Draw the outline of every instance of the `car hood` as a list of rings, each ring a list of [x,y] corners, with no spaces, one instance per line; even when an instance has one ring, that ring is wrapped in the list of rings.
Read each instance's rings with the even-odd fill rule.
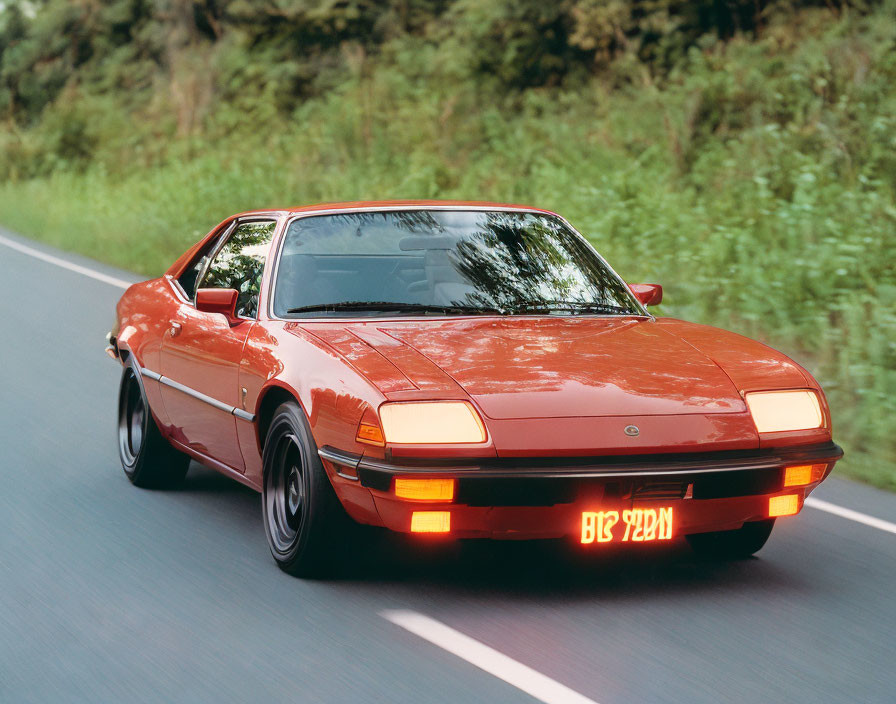
[[[310,324],[301,327],[326,342],[388,395],[424,389],[437,398],[465,393],[472,397],[485,415],[493,419],[738,413],[747,410],[738,389],[718,364],[677,333],[653,321],[628,318],[543,318],[473,319],[465,318],[457,320],[376,322],[350,325]]]
[[[381,331],[407,345],[443,370],[475,400],[483,412],[491,418],[550,418],[592,416],[667,415],[744,412],[745,406],[735,385],[716,363],[678,336],[649,321],[640,319],[584,318],[541,319],[467,320],[449,324],[424,324],[381,327]]]

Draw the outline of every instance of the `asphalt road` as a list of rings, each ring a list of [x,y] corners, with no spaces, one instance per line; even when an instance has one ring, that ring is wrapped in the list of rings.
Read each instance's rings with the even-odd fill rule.
[[[553,701],[573,701],[571,690],[595,702],[896,702],[896,535],[809,507],[797,518],[780,521],[767,547],[754,560],[724,565],[699,564],[682,545],[573,559],[538,545],[502,544],[420,551],[407,541],[383,539],[360,567],[339,581],[306,582],[281,574],[267,552],[258,495],[194,464],[181,491],[155,492],[132,488],[120,469],[115,448],[115,410],[119,368],[101,352],[120,288],[12,249],[0,244],[0,702],[206,702],[519,702],[538,701],[506,681],[385,619],[384,610],[411,610],[444,624],[558,683]],[[888,521],[896,521],[896,496],[834,478],[815,493],[821,499]],[[116,278],[132,277],[68,255],[59,255]],[[472,660],[492,657],[462,643],[458,648]]]

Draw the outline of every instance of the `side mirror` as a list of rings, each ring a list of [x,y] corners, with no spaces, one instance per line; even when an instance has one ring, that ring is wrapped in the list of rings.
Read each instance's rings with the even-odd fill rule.
[[[241,320],[236,315],[235,309],[238,297],[238,291],[234,289],[210,288],[199,288],[196,293],[196,306],[197,310],[210,313],[218,313],[223,314],[231,325],[237,324]]]
[[[629,284],[629,288],[638,300],[645,306],[659,305],[662,302],[663,294],[662,286],[658,284]]]

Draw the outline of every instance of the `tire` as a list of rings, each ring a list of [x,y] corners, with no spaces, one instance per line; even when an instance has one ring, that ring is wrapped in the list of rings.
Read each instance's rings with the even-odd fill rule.
[[[775,520],[765,520],[745,523],[741,528],[734,530],[687,535],[686,538],[692,549],[699,557],[714,560],[731,560],[744,559],[751,556],[762,548],[770,536]]]
[[[317,578],[331,576],[348,562],[350,546],[354,546],[353,534],[358,526],[349,518],[337,497],[323,467],[303,412],[296,402],[286,402],[276,409],[268,430],[263,451],[264,480],[262,498],[264,525],[272,556],[283,571],[296,577]]]
[[[120,386],[118,410],[118,448],[122,467],[129,480],[136,486],[144,488],[170,488],[182,482],[188,469],[190,457],[174,449],[163,436],[151,414],[141,379],[132,367],[125,367]]]

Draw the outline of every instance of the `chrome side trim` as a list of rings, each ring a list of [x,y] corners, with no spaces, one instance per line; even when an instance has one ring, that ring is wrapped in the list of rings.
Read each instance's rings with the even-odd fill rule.
[[[146,368],[141,367],[140,370],[141,375],[147,378],[152,379],[194,398],[208,404],[217,409],[232,415],[242,420],[249,422],[254,422],[255,415],[224,403],[216,399],[171,379]]]
[[[255,415],[238,408],[233,408],[233,415],[242,420],[249,422],[254,422],[255,418]]]
[[[169,378],[164,376],[160,376],[159,381],[164,384],[196,399],[208,404],[219,410],[232,414],[235,407],[228,405]]]
[[[141,376],[157,381],[161,381],[162,377],[161,375],[153,371],[146,368],[141,367],[140,370]]]

